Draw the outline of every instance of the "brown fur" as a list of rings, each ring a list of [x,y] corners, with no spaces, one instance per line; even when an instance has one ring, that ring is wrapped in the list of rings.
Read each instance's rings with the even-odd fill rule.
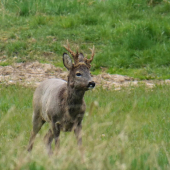
[[[33,106],[34,110],[33,117],[33,128],[30,139],[28,147],[28,151],[31,151],[32,149],[35,137],[45,122],[49,122],[51,125],[51,127],[45,136],[45,140],[47,149],[49,154],[53,153],[51,149],[51,144],[54,138],[56,148],[60,147],[59,146],[59,139],[60,131],[74,131],[77,139],[78,145],[81,145],[82,141],[81,133],[82,125],[82,121],[86,108],[86,106],[83,98],[85,93],[92,85],[95,86],[94,82],[91,80],[91,76],[89,71],[89,67],[83,60],[83,54],[79,54],[81,55],[76,57],[78,57],[77,61],[79,61],[75,67],[68,55],[65,52],[63,55],[63,62],[67,69],[69,69],[68,82],[58,79],[50,79],[43,82],[37,88],[34,94],[33,101]]]

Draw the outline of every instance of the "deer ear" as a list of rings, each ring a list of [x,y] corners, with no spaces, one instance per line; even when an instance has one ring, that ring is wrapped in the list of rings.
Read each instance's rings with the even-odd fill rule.
[[[78,58],[79,62],[83,62],[84,60],[84,56],[81,52],[78,56]]]
[[[69,70],[72,68],[73,64],[72,65],[72,60],[71,59],[67,53],[63,53],[63,63],[65,67]]]

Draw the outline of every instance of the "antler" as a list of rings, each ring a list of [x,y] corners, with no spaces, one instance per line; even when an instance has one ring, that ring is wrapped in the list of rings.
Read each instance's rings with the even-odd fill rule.
[[[78,49],[79,49],[77,45],[77,49],[75,54],[70,48],[70,46],[68,40],[67,41],[67,46],[64,45],[64,47],[72,56],[73,57],[75,66],[79,64],[79,58],[78,60],[79,54]],[[93,61],[94,55],[94,46],[93,44],[93,49],[90,49],[92,53],[91,58],[89,59],[86,58],[88,57],[84,58],[84,60],[85,64],[90,68],[91,67],[90,63]]]
[[[89,64],[93,61],[94,55],[94,49],[95,49],[93,44],[93,49],[90,49],[92,53],[90,60],[89,58],[88,60],[86,56],[85,60],[86,64],[90,67],[91,65]]]
[[[78,53],[79,55],[78,50],[78,46],[77,48],[77,52],[75,54],[70,48],[70,46],[68,40],[67,41],[67,46],[64,45],[64,47],[72,56],[74,60],[74,62],[75,66],[78,62]]]

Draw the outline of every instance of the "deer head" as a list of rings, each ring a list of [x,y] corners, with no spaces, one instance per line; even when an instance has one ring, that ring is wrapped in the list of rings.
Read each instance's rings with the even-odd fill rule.
[[[68,86],[71,86],[69,87],[74,88],[81,91],[81,90],[84,91],[91,89],[93,89],[95,86],[95,82],[93,81],[92,80],[90,72],[90,67],[91,67],[90,63],[91,63],[94,57],[94,45],[92,50],[91,48],[92,54],[92,55],[90,59],[87,59],[83,54],[78,52],[78,47],[76,53],[71,50],[69,44],[67,40],[67,46],[64,46],[65,49],[72,55],[74,62],[73,64],[72,61],[72,60],[68,54],[66,53],[63,54],[63,62],[65,67],[69,70],[68,81]]]

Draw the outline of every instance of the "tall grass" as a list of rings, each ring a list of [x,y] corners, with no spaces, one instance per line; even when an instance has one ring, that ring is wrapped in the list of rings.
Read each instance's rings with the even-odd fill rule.
[[[158,0],[111,0],[103,1],[79,0],[81,1],[73,0],[68,1],[66,0],[59,1],[49,0],[50,1],[42,0],[31,1],[25,0],[10,0],[6,1],[1,1],[0,30],[1,37],[0,40],[0,54],[6,56],[7,60],[9,60],[15,56],[17,56],[16,62],[23,62],[27,61],[38,60],[41,62],[53,62],[56,66],[61,64],[61,56],[64,50],[62,46],[65,44],[68,38],[73,48],[79,45],[84,53],[90,54],[89,48],[94,44],[96,48],[96,55],[95,60],[93,63],[93,70],[100,70],[101,67],[107,67],[109,73],[119,73],[119,68],[123,69],[123,73],[132,76],[139,69],[151,68],[154,78],[169,78],[169,44],[170,32],[169,13],[170,5],[168,1]],[[147,71],[147,76],[136,74],[135,77],[144,78],[151,77]],[[48,57],[46,57],[44,52],[55,52]],[[160,70],[158,75],[157,70]]]
[[[105,90],[98,88],[91,92],[87,92],[85,99],[87,106],[86,114],[83,120],[83,138],[84,162],[82,162],[82,156],[78,149],[75,137],[73,133],[61,133],[61,146],[58,154],[49,158],[45,150],[43,139],[43,137],[50,126],[46,123],[35,140],[33,151],[30,155],[26,151],[26,146],[27,146],[31,129],[32,107],[32,96],[34,89],[30,88],[24,88],[20,86],[2,86],[1,84],[0,89],[0,169],[13,169],[24,170],[71,169],[127,169],[131,170],[135,169],[169,169],[170,147],[169,141],[170,135],[169,133],[170,125],[168,117],[170,108],[169,103],[170,98],[168,94],[170,93],[169,87],[165,85],[156,87],[152,90],[146,88],[142,86],[134,88],[132,86],[121,91]]]

